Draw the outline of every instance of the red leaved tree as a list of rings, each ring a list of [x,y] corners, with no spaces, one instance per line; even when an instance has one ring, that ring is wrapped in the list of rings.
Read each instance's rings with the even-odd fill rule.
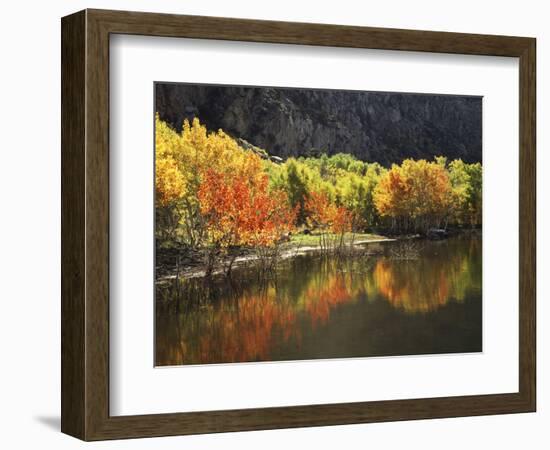
[[[226,254],[232,247],[253,247],[257,249],[275,247],[283,235],[293,231],[296,219],[296,211],[289,206],[286,194],[282,191],[269,191],[267,175],[251,176],[244,174],[233,174],[221,173],[214,170],[208,170],[203,176],[198,192],[198,197],[201,213],[206,223],[206,231],[209,248],[208,271],[211,272],[215,261],[215,256],[221,253]],[[235,255],[230,260],[227,272],[231,270]]]
[[[320,231],[320,245],[323,250],[329,250],[332,246],[336,250],[343,248],[345,233],[351,232],[353,228],[354,217],[352,212],[343,206],[338,206],[331,202],[327,194],[323,192],[314,192],[310,193],[305,201],[304,205],[308,215],[308,223],[310,227],[315,228]],[[329,236],[330,232],[334,236]]]

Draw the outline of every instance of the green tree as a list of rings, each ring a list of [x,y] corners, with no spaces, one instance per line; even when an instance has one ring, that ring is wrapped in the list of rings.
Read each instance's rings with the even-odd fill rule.
[[[293,159],[289,159],[286,164],[286,191],[288,196],[289,202],[292,207],[297,209],[297,219],[299,224],[304,224],[306,213],[304,207],[305,200],[308,195],[307,182],[307,175],[304,170],[300,170],[298,163]]]

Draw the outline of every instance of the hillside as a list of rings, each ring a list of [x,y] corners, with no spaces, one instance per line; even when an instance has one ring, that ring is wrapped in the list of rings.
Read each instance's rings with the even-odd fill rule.
[[[377,161],[386,166],[401,162],[404,158],[429,159],[442,154],[451,159],[461,158],[466,162],[481,162],[482,136],[482,101],[481,97],[300,89],[232,87],[210,85],[156,83],[155,107],[161,118],[179,130],[185,118],[191,119],[196,116],[211,130],[222,129],[234,137],[244,139],[251,144],[266,149],[270,154],[282,157],[318,155],[324,151],[330,155],[340,152],[350,153],[363,161]]]

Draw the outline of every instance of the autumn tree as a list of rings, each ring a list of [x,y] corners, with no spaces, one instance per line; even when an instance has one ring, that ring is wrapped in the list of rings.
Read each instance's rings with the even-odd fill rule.
[[[335,183],[338,199],[349,210],[353,212],[354,218],[354,229],[364,230],[378,225],[380,221],[380,217],[374,201],[374,191],[384,170],[378,163],[366,164],[362,164],[350,163],[348,167],[353,171],[341,174],[337,178]]]
[[[343,206],[338,206],[331,202],[327,194],[323,192],[311,192],[305,202],[305,208],[307,212],[308,221],[308,225],[319,232],[320,245],[323,250],[327,251],[336,245],[336,249],[342,249],[344,242],[344,238],[345,234],[352,231],[354,219],[352,212]],[[331,239],[330,233],[337,239]]]
[[[156,190],[157,228],[160,234],[165,230],[175,228],[177,232],[168,233],[186,245],[195,248],[200,247],[205,236],[205,221],[201,213],[198,197],[198,192],[207,171],[214,171],[222,175],[229,174],[239,174],[248,178],[252,183],[257,182],[265,175],[261,158],[253,152],[244,149],[232,138],[222,131],[209,133],[196,117],[192,122],[184,121],[181,133],[176,132],[156,115],[156,177],[155,182]]]
[[[452,203],[452,188],[448,173],[440,163],[423,160],[415,161],[407,158],[400,166],[394,164],[390,170],[381,178],[375,192],[375,203],[381,215],[391,218],[393,228],[399,231],[420,231],[425,232],[432,227],[439,227],[447,221]]]
[[[296,217],[296,209],[291,208],[283,191],[268,191],[268,177],[264,174],[258,178],[241,173],[234,174],[222,173],[209,169],[205,174],[198,193],[201,214],[206,219],[207,241],[209,246],[208,257],[208,272],[212,271],[217,256],[227,254],[230,249],[236,247],[244,247],[263,248],[276,246],[282,235],[293,230]],[[232,254],[228,267],[229,273],[236,255]]]
[[[175,235],[180,219],[180,215],[178,209],[179,204],[185,199],[187,181],[185,176],[178,163],[178,146],[179,140],[177,134],[170,129],[167,124],[159,120],[157,114],[156,121],[155,144],[155,196],[156,228],[158,236],[164,240],[173,239]]]

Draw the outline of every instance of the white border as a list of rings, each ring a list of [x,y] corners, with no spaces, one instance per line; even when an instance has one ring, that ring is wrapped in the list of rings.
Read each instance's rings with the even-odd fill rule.
[[[518,131],[518,61],[514,58],[486,57],[263,44],[113,35],[111,39],[110,114],[110,414],[120,415],[292,405],[510,392],[518,391],[518,188],[519,184]],[[483,95],[484,228],[483,295],[484,352],[479,354],[349,359],[294,362],[153,368],[153,123],[153,81],[167,81],[436,93]]]

